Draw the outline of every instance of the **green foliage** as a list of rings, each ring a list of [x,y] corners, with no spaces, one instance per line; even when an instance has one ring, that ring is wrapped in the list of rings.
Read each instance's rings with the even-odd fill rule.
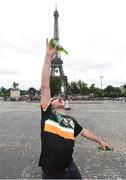
[[[21,96],[24,95],[28,94],[27,93],[27,91],[25,90],[21,90],[20,92]]]
[[[70,95],[75,96],[79,95],[83,97],[84,96],[102,97],[105,97],[116,98],[125,96],[126,98],[126,84],[122,85],[120,89],[120,87],[114,87],[111,85],[107,86],[106,88],[101,91],[102,90],[94,85],[96,84],[91,84],[91,85],[89,88],[87,84],[80,80],[76,82],[74,81],[70,82],[72,83],[67,83],[67,79],[68,78],[64,77],[64,81],[66,86],[66,95]],[[50,77],[50,81],[51,95],[52,97],[61,93],[61,80],[60,76],[52,76]],[[35,89],[34,87],[31,87],[27,90],[21,90],[21,95],[30,94],[31,96],[35,96],[36,92],[39,96],[40,92],[40,91]],[[11,96],[10,95],[10,92],[11,88],[7,89],[5,87],[1,87],[0,90],[0,96],[7,97]]]
[[[77,83],[73,81],[73,82],[70,83],[70,93],[71,95],[75,95],[79,94],[79,89]]]
[[[51,93],[51,97],[52,97],[59,94],[61,91],[61,80],[60,76],[50,76],[50,85]]]
[[[7,97],[11,96],[10,95],[10,92],[11,88],[7,89],[3,87],[1,87],[0,90],[0,96]]]
[[[122,90],[118,87],[114,87],[110,85],[108,86],[104,89],[104,92],[105,96],[112,97],[110,98],[122,96],[121,91]]]
[[[10,92],[11,88],[7,89],[5,93],[5,97],[9,97],[10,96]]]
[[[6,92],[6,88],[2,87],[0,89],[0,95],[3,96],[4,96],[4,95]]]
[[[95,84],[92,84],[89,88],[90,93],[96,94],[95,93],[95,89],[96,91]]]
[[[126,84],[123,85],[124,93],[125,98],[126,96]]]
[[[79,94],[83,96],[84,95],[88,95],[89,93],[89,87],[88,89],[87,84],[80,80],[77,82],[77,85],[79,89]]]
[[[33,87],[30,87],[28,90],[28,92],[29,94],[34,96],[37,90]]]

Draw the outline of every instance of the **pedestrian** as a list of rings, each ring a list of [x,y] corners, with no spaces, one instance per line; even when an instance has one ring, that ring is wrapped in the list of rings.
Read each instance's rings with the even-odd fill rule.
[[[65,114],[64,105],[64,100],[61,96],[57,97],[51,98],[50,87],[50,73],[51,61],[56,53],[56,49],[51,46],[47,38],[46,43],[46,53],[43,67],[42,71],[41,92],[41,148],[41,152],[39,161],[39,165],[42,169],[42,178],[45,179],[82,179],[81,175],[76,165],[73,160],[72,155],[73,153],[74,141],[77,136],[80,135],[93,141],[101,145],[106,151],[106,147],[110,146],[95,135],[88,130],[83,128],[72,116],[69,116]]]

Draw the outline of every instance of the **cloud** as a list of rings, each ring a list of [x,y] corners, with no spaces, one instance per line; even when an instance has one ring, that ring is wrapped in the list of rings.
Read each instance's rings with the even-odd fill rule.
[[[5,55],[2,53],[0,53],[0,58],[3,59],[5,58]]]
[[[58,21],[59,25],[59,35],[61,44],[69,53],[68,57],[60,55],[63,62],[64,73],[65,72],[69,79],[74,80],[81,79],[87,82],[92,82],[96,81],[99,85],[100,75],[104,75],[104,83],[109,84],[116,82],[116,84],[125,82],[126,72],[125,73],[126,61],[126,29],[125,20],[126,14],[124,1],[119,2],[114,0],[110,1],[87,1],[79,0],[79,4],[77,0],[62,1],[58,0],[58,7],[59,17]],[[12,1],[8,0],[0,2],[0,20],[1,24],[0,33],[0,73],[3,83],[6,81],[8,83],[16,79],[18,82],[22,79],[22,84],[32,84],[35,78],[34,84],[38,85],[40,81],[39,79],[42,67],[42,63],[44,62],[45,48],[45,39],[53,36],[54,30],[54,18],[53,14],[55,9],[55,0],[37,0],[39,1],[32,0]]]
[[[8,76],[9,75],[16,75],[20,74],[19,71],[14,70],[10,70],[5,69],[1,70],[0,71],[0,75]]]
[[[3,58],[5,56],[7,51],[14,51],[18,53],[31,54],[38,54],[39,52],[40,47],[41,49],[41,44],[38,42],[31,39],[22,39],[24,38],[20,39],[15,42],[11,41],[11,43],[4,40],[4,41],[0,43],[0,47],[2,54]]]

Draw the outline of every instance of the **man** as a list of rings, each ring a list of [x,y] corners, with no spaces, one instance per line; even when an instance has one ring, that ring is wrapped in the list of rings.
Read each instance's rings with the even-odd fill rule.
[[[64,99],[61,97],[56,97],[51,99],[50,86],[50,73],[51,59],[52,61],[54,54],[55,56],[56,49],[52,47],[49,43],[47,38],[46,43],[46,54],[42,72],[41,93],[41,113],[42,117],[41,122],[41,136],[42,144],[41,153],[40,157],[39,164],[42,168],[42,174],[43,179],[81,179],[81,177],[80,173],[77,168],[76,164],[73,161],[72,155],[73,153],[74,141],[75,139],[79,134],[101,145],[104,149],[105,151],[105,148],[110,146],[101,140],[96,136],[87,130],[82,128],[82,127],[73,117],[66,115],[65,116],[64,105]]]

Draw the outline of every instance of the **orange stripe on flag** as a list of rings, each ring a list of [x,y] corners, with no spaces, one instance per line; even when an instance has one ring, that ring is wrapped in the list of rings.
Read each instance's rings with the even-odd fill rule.
[[[44,131],[50,132],[58,135],[67,139],[71,139],[74,140],[75,138],[73,133],[61,131],[61,129],[57,127],[47,124],[45,124]]]

